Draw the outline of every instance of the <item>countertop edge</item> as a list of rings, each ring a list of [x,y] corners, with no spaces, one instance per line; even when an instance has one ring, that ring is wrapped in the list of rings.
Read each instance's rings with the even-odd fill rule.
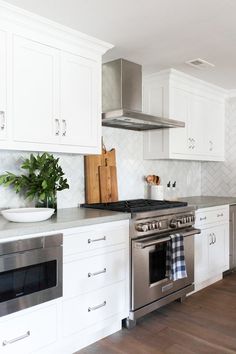
[[[82,218],[77,220],[65,221],[60,221],[49,223],[46,221],[27,224],[28,223],[20,223],[20,228],[17,227],[17,223],[10,223],[15,226],[16,228],[6,228],[6,230],[0,230],[0,242],[4,242],[8,239],[30,235],[34,235],[41,233],[53,233],[51,232],[86,226],[90,226],[98,224],[126,220],[130,220],[130,214],[122,213],[114,213],[114,215],[107,215],[95,217],[86,218]],[[6,221],[7,225],[9,223]]]

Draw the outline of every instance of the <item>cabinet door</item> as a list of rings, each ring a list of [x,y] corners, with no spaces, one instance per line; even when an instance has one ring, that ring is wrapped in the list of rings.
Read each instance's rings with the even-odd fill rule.
[[[188,140],[188,99],[189,95],[183,90],[176,88],[172,88],[170,92],[170,111],[169,118],[174,119],[185,122],[185,128],[180,128],[170,129],[169,135],[170,133],[171,152],[179,154],[188,154],[192,152],[191,146]]]
[[[203,153],[204,151],[204,129],[205,105],[205,100],[201,97],[194,94],[189,94],[188,120],[188,141],[191,147],[192,152],[191,153],[195,155],[199,155]]]
[[[7,72],[7,36],[6,32],[0,30],[0,140],[4,140],[6,138],[7,126],[7,82],[6,84],[7,76],[6,78]]]
[[[229,260],[227,262],[227,258],[229,259],[229,255],[227,247],[228,243],[227,237],[229,237],[227,225],[221,225],[213,228],[209,229],[208,238],[208,242],[209,246],[208,250],[209,254],[208,258],[209,266],[209,274],[212,275],[216,275],[220,273],[227,267],[227,263]]]
[[[59,52],[55,49],[30,40],[15,36],[13,44],[13,76],[12,80],[13,84],[13,140],[19,142],[42,143],[49,144],[59,142],[59,112],[58,110],[59,106],[58,100],[59,80],[58,76],[59,72]]]
[[[195,245],[194,252],[195,262],[195,266],[194,270],[195,274],[194,279],[195,277],[195,284],[201,283],[207,279],[208,279],[208,230],[203,230],[202,229],[201,234],[195,236]]]
[[[61,93],[60,100],[61,106],[62,134],[61,142],[62,144],[86,147],[97,147],[100,143],[100,129],[101,123],[100,100],[101,91],[100,90],[100,66],[97,62],[75,55],[63,52],[61,54]]]
[[[223,103],[211,100],[207,100],[205,106],[205,116],[204,123],[205,127],[204,132],[204,152],[208,155],[215,156],[224,157],[224,123],[225,109]]]

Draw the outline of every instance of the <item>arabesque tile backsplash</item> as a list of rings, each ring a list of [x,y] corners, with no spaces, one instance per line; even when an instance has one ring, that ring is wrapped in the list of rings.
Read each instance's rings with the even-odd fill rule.
[[[118,175],[119,199],[127,199],[145,197],[148,193],[146,184],[143,177],[148,174],[157,174],[161,177],[162,183],[165,187],[169,180],[173,182],[177,181],[176,195],[180,197],[187,196],[197,195],[201,194],[201,162],[166,160],[143,160],[143,134],[139,132],[109,128],[103,128],[103,136],[107,149],[116,148],[116,152]],[[84,169],[83,156],[70,154],[59,154],[61,164],[70,185],[70,189],[58,193],[58,208],[69,207],[75,207],[80,203],[84,202]],[[19,172],[19,168],[21,159],[29,155],[29,152],[0,151],[0,174],[6,171]],[[8,188],[0,187],[0,208],[26,206],[30,203]]]

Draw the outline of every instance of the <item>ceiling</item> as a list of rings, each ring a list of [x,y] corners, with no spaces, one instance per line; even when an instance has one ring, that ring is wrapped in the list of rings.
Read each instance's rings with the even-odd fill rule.
[[[172,67],[228,89],[236,89],[236,0],[230,0],[40,0],[36,1],[28,0],[7,0],[7,2],[24,8],[78,30],[114,44],[115,48],[109,51],[104,57],[104,61],[121,57],[142,64],[144,73],[150,73]],[[186,66],[185,61],[197,58],[201,58],[215,64],[215,67],[202,70]]]

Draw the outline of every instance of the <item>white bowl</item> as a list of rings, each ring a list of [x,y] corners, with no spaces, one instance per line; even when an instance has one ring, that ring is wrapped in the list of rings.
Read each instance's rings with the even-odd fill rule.
[[[8,221],[19,222],[37,222],[46,220],[50,218],[53,214],[55,210],[51,208],[20,208],[16,209],[12,209],[2,210],[1,213],[5,219],[6,218]]]

